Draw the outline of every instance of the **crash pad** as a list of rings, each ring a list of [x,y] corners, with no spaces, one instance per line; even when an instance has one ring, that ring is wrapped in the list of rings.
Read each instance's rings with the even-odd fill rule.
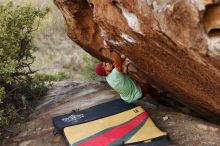
[[[133,104],[129,104],[124,101],[120,99],[116,99],[105,103],[94,106],[87,109],[76,112],[71,112],[71,113],[59,116],[53,118],[53,124],[56,129],[58,133],[63,133],[63,129],[66,127],[83,123],[91,121],[98,119],[116,114],[130,109],[134,107],[134,105]]]
[[[69,145],[76,146],[95,146],[120,145],[145,146],[143,145],[152,146],[160,146],[171,145],[166,132],[162,132],[154,123],[147,112],[140,106],[136,106],[132,104],[129,104],[119,99],[95,106],[85,110],[61,116],[56,117],[52,120],[56,129],[61,129],[63,134],[67,141]]]

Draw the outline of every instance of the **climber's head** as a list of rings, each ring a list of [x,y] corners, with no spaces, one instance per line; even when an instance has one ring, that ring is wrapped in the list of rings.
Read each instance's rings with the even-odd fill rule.
[[[111,72],[113,68],[113,64],[106,62],[103,62],[99,63],[96,67],[96,73],[100,76],[106,76]]]

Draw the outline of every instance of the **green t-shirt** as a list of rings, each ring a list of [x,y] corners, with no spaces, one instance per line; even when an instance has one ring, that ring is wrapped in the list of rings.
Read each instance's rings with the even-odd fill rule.
[[[107,78],[106,76],[106,80],[111,87],[120,94],[120,97],[125,101],[129,103],[133,102],[140,98],[141,98],[142,94],[141,89],[136,83],[125,74],[121,72],[119,72],[114,68],[110,74],[108,74]]]

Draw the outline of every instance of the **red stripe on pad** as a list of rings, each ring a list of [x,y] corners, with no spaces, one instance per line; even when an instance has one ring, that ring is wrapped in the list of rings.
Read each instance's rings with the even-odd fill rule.
[[[79,146],[107,146],[113,142],[122,138],[125,136],[144,121],[147,117],[149,115],[145,112],[142,113],[130,121],[122,125],[116,127],[104,133],[103,134],[88,140],[88,141],[85,142],[80,144]]]

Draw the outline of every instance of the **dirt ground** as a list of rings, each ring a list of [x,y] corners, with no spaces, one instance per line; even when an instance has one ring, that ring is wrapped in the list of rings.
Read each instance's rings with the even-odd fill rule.
[[[2,145],[5,146],[62,146],[66,145],[64,138],[61,136],[54,136],[53,133],[52,117],[63,114],[69,113],[74,110],[80,110],[88,108],[92,106],[112,100],[119,97],[116,92],[111,89],[107,84],[103,83],[95,83],[77,82],[67,81],[65,82],[59,82],[54,88],[50,90],[47,96],[40,102],[35,111],[29,118],[29,122],[27,124],[27,130],[14,137],[10,138],[6,138]],[[176,146],[220,146],[220,125],[216,125],[205,121],[199,118],[194,117],[183,113],[178,110],[161,104],[150,99],[146,97],[142,100],[135,103],[135,104],[140,105],[147,111],[149,112],[151,117],[161,130],[167,132],[170,138]]]

